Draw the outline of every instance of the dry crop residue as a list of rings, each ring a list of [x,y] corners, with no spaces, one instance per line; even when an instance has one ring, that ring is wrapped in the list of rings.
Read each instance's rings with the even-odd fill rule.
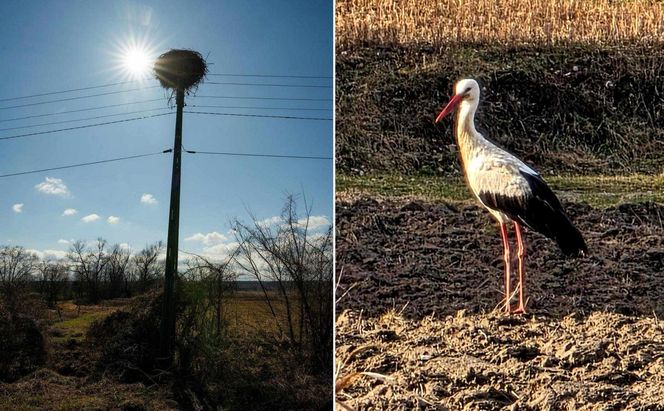
[[[591,252],[587,258],[565,260],[550,240],[528,232],[526,269],[530,314],[508,317],[494,311],[502,296],[502,247],[497,227],[486,212],[473,205],[434,204],[420,201],[357,199],[337,201],[337,275],[341,275],[337,295],[337,360],[341,367],[338,378],[360,371],[375,372],[392,378],[388,380],[364,376],[346,387],[338,397],[344,404],[361,409],[410,409],[414,408],[486,410],[649,409],[664,409],[664,327],[657,318],[663,315],[664,207],[653,203],[628,204],[599,211],[583,204],[565,203],[567,211],[586,237]]]

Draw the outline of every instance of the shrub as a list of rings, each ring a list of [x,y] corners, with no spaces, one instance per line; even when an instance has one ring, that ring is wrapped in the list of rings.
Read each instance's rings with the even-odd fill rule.
[[[12,382],[27,374],[34,371],[45,363],[46,355],[43,335],[35,321],[29,318],[16,315],[12,316],[0,308],[0,381]]]

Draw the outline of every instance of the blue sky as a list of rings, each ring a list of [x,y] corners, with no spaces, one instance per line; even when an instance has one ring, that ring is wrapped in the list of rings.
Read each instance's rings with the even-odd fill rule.
[[[149,45],[154,57],[171,48],[192,48],[208,58],[210,73],[327,76],[333,75],[333,3],[328,1],[233,1],[0,1],[0,100],[129,80],[120,60],[121,50],[133,40]],[[172,156],[166,154],[139,159],[0,179],[0,244],[19,245],[61,256],[70,240],[104,238],[113,243],[125,243],[136,250],[151,242],[166,240]],[[221,251],[228,242],[229,221],[236,218],[247,220],[249,209],[261,220],[279,215],[287,193],[305,193],[321,226],[332,220],[333,194],[333,160],[303,160],[197,155],[183,155],[180,248],[199,253]],[[175,114],[146,119],[0,141],[0,174],[38,169],[161,151],[173,145]],[[156,79],[143,82],[32,98],[0,101],[0,129],[138,111],[142,112],[69,123],[0,130],[0,138],[168,112],[167,93],[160,88],[132,89],[158,85]],[[333,121],[300,120],[184,114],[184,148],[192,150],[333,157]],[[333,88],[268,87],[202,84],[194,96],[187,97],[187,110],[247,114],[332,118]],[[331,78],[280,78],[208,76],[207,82],[222,82],[332,86]],[[204,98],[200,96],[259,97],[321,99],[317,101],[295,101]],[[14,108],[7,107],[123,90],[116,94]],[[157,99],[151,102],[65,114],[54,113]],[[273,109],[196,108],[201,105],[278,107]],[[44,114],[49,116],[18,120],[10,119]],[[297,111],[283,108],[322,109]]]

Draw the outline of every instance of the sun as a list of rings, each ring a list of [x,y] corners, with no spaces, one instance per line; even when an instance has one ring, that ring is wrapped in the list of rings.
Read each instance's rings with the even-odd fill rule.
[[[142,82],[152,77],[153,73],[153,67],[157,54],[157,48],[149,41],[147,37],[139,37],[130,34],[123,39],[115,39],[111,52],[113,62],[111,68],[116,74],[120,74],[125,80],[133,80]]]
[[[149,75],[153,65],[153,61],[147,49],[136,46],[133,46],[126,50],[123,56],[122,61],[123,68],[126,70],[129,75],[135,78],[143,78]]]

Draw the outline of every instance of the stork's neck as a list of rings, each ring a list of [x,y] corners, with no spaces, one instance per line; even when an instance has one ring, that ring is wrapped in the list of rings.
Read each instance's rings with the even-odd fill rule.
[[[488,142],[475,128],[474,120],[477,107],[477,101],[462,101],[457,112],[456,133],[457,143],[464,162],[479,148],[483,146]]]

